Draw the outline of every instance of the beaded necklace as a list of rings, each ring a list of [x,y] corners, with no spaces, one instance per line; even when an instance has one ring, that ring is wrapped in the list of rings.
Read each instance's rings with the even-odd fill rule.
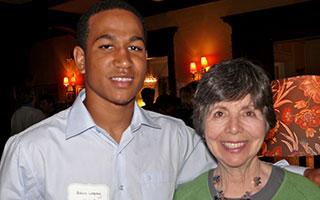
[[[228,199],[224,197],[224,193],[221,189],[219,190],[217,186],[222,184],[221,176],[219,175],[217,175],[213,177],[213,181],[214,187],[215,187],[217,192],[216,193],[215,200],[226,200]],[[253,187],[252,186],[251,190],[245,192],[241,199],[246,200],[252,199],[251,198],[251,192],[255,189],[261,185],[260,169],[258,175],[259,176],[254,177],[254,178],[251,183]],[[260,163],[259,165],[259,170],[260,168]]]

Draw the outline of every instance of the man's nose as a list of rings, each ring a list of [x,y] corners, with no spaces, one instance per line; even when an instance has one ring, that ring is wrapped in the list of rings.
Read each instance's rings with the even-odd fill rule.
[[[124,68],[128,68],[132,66],[133,64],[130,54],[129,50],[124,48],[119,49],[115,54],[115,57],[113,63],[115,67]]]

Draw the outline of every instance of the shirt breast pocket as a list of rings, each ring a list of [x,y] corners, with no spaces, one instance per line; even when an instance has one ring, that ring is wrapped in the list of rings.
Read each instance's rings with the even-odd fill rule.
[[[143,173],[141,174],[141,178],[140,180],[143,200],[151,200],[149,199],[156,200],[167,200],[172,199],[174,193],[175,187],[175,179],[172,175],[171,173],[165,172],[152,172],[150,173]]]

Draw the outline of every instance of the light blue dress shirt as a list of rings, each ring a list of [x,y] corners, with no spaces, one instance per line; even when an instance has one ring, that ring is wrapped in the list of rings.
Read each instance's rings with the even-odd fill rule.
[[[0,200],[22,199],[29,200],[44,200],[84,199],[91,200],[95,199],[130,200],[171,200],[175,189],[179,184],[189,181],[210,168],[217,166],[198,135],[190,128],[186,126],[181,120],[149,111],[145,111],[135,104],[133,118],[131,124],[124,132],[119,144],[104,130],[98,127],[94,122],[83,103],[85,96],[84,89],[79,95],[72,107],[59,113],[36,124],[19,134],[12,136],[8,141],[5,147],[0,166]]]

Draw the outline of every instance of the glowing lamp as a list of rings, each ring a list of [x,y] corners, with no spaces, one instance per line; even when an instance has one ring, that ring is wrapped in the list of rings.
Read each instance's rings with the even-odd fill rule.
[[[198,72],[197,71],[196,63],[195,62],[191,62],[190,65],[190,73],[194,74],[194,73]]]
[[[205,57],[201,57],[201,64],[203,72],[203,73],[207,72],[210,68],[210,66],[208,66],[207,58]]]
[[[201,57],[201,66],[203,67],[207,67],[208,64],[207,59],[206,57]]]
[[[69,84],[69,80],[68,77],[64,77],[63,82],[63,83],[65,86],[66,88]]]
[[[76,81],[76,77],[72,76],[70,79],[70,81],[71,85],[75,85]]]
[[[191,62],[190,65],[190,73],[192,73],[193,81],[195,77],[195,73],[197,72],[197,67],[195,62]]]

